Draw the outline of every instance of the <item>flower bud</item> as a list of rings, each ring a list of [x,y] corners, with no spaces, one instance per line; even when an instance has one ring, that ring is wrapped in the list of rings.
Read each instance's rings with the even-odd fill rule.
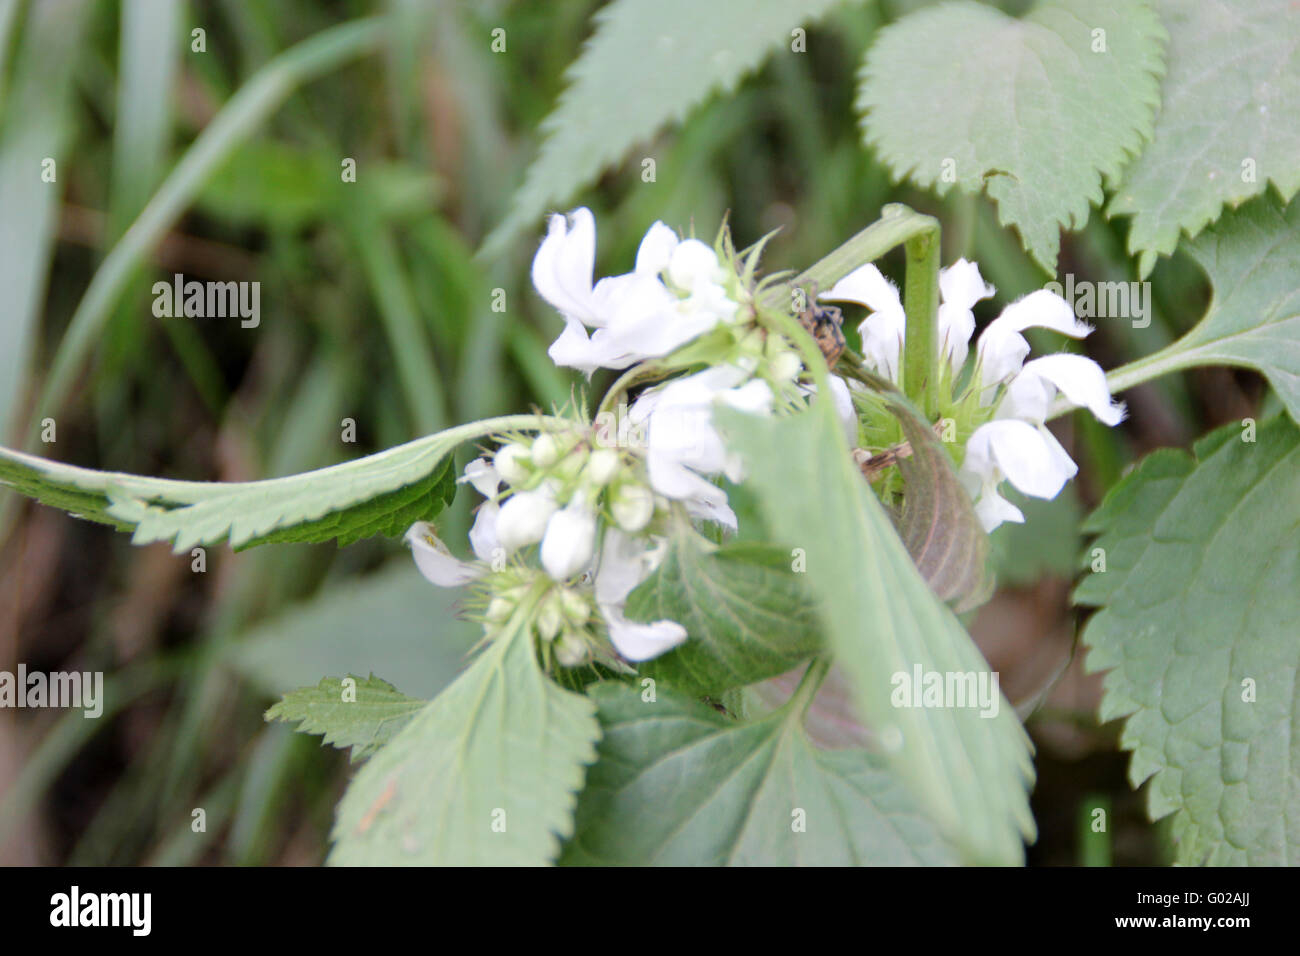
[[[586,568],[591,561],[594,551],[596,528],[596,519],[594,513],[583,505],[574,503],[554,513],[547,524],[540,552],[541,561],[548,574],[555,580],[566,580]]]
[[[530,454],[533,463],[537,468],[548,469],[558,461],[560,453],[560,446],[555,437],[549,433],[544,433],[537,436],[533,443]]]
[[[529,476],[530,472],[528,466],[529,450],[519,443],[510,443],[498,449],[494,457],[494,464],[499,475],[508,483],[512,485],[519,485],[525,482]]]
[[[586,623],[589,618],[591,611],[590,604],[584,596],[572,588],[564,588],[560,593],[563,612],[568,621],[575,626],[580,626]]]
[[[597,486],[603,486],[609,483],[616,475],[621,465],[621,458],[616,451],[606,448],[598,448],[591,453],[586,464],[585,475],[587,479]]]
[[[485,619],[492,624],[503,624],[510,616],[514,609],[514,603],[503,597],[494,597],[489,603],[485,612]]]
[[[554,639],[558,633],[563,622],[560,603],[554,598],[548,598],[539,609],[536,625],[539,634],[543,640],[550,641]]]
[[[558,662],[564,667],[574,667],[582,664],[587,660],[589,653],[588,645],[578,635],[572,632],[566,632],[555,645],[555,655]]]
[[[628,482],[616,489],[611,498],[611,510],[615,521],[619,528],[630,534],[634,534],[645,528],[654,514],[655,502],[653,493],[647,488],[639,484]]]
[[[515,492],[502,506],[497,520],[497,531],[499,543],[508,553],[541,540],[546,531],[547,525],[557,508],[554,494],[548,486],[542,486],[535,490]]]
[[[796,352],[786,350],[776,355],[771,361],[770,366],[772,377],[781,382],[790,381],[796,378],[802,368],[802,364]]]

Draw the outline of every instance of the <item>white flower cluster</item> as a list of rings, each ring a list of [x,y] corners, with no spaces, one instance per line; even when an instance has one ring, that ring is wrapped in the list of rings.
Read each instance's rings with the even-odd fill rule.
[[[1103,370],[1092,360],[1076,354],[1055,354],[1025,362],[1031,348],[1021,333],[1032,326],[1050,329],[1078,339],[1090,334],[1091,327],[1077,320],[1071,307],[1062,297],[1043,289],[1010,304],[980,335],[968,390],[957,402],[975,426],[967,438],[959,474],[974,500],[976,511],[986,531],[1006,521],[1023,522],[1023,514],[997,492],[1003,479],[1025,494],[1044,499],[1054,498],[1078,468],[1045,425],[1050,406],[1059,391],[1071,405],[1086,407],[1102,422],[1113,427],[1124,418],[1123,405],[1112,402]],[[819,298],[860,303],[871,311],[861,326],[864,364],[892,380],[898,381],[905,326],[904,310],[897,289],[870,263],[849,274]],[[951,370],[949,389],[965,365],[975,322],[971,307],[996,291],[982,279],[977,264],[962,259],[940,272],[941,303],[938,315],[939,359]]]

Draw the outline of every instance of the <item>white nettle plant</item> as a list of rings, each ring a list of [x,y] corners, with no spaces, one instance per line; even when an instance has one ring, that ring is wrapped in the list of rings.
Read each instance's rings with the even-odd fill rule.
[[[692,636],[677,620],[632,621],[624,613],[628,595],[662,563],[673,521],[712,523],[734,534],[738,520],[718,479],[743,482],[743,464],[714,425],[718,406],[769,417],[804,408],[817,389],[795,342],[760,320],[764,285],[753,280],[758,250],[745,257],[731,251],[724,232],[714,247],[655,222],[641,242],[633,271],[593,282],[596,235],[593,213],[583,207],[566,216],[554,215],[531,268],[535,289],[564,317],[565,327],[548,352],[557,366],[578,369],[589,377],[598,367],[626,372],[605,401],[624,397],[620,383],[664,380],[642,391],[626,413],[640,441],[619,442],[608,430],[578,417],[540,435],[500,435],[495,453],[469,462],[461,479],[484,496],[468,538],[477,561],[458,560],[424,521],[413,525],[406,535],[422,575],[443,588],[474,583],[482,590],[486,633],[504,625],[524,598],[536,598],[533,626],[545,659],[569,668],[596,661],[621,672],[679,646]],[[1112,426],[1123,418],[1122,406],[1112,403],[1102,369],[1086,357],[1062,353],[1029,360],[1023,330],[1041,326],[1080,339],[1090,331],[1058,295],[1040,290],[1008,306],[978,339],[973,365],[963,378],[975,325],[972,306],[994,294],[974,263],[961,260],[939,273],[937,406],[955,421],[961,442],[951,449],[984,529],[1024,516],[997,492],[1003,479],[1032,497],[1053,498],[1078,469],[1044,424],[1057,393]],[[873,264],[847,274],[819,298],[863,305],[861,367],[896,383],[900,374],[907,319],[898,292]],[[832,374],[827,380],[848,443],[890,427],[862,383]]]

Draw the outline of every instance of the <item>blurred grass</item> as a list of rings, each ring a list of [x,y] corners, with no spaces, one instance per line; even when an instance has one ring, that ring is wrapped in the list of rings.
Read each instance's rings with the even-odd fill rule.
[[[54,415],[60,440],[39,452],[83,465],[194,479],[237,480],[303,471],[393,445],[455,421],[564,402],[587,384],[545,357],[561,321],[532,292],[527,273],[535,236],[488,261],[475,256],[483,237],[504,218],[569,63],[581,50],[596,3],[238,0],[205,3],[0,0],[0,426],[13,444]],[[446,597],[423,584],[394,542],[207,552],[205,573],[192,572],[190,558],[133,549],[125,537],[70,519],[42,523],[38,509],[0,491],[0,509],[14,520],[0,555],[0,665],[108,671],[113,712],[98,720],[0,715],[0,733],[15,734],[26,754],[17,777],[0,781],[0,861],[6,832],[43,860],[91,864],[319,862],[347,759],[260,721],[276,692],[344,670],[374,672],[409,693],[432,694],[460,667],[469,632]],[[981,198],[933,196],[895,185],[860,143],[852,107],[856,65],[879,22],[907,4],[847,8],[808,33],[813,56],[777,56],[729,97],[706,102],[679,127],[661,132],[569,205],[591,205],[600,224],[597,275],[630,269],[642,233],[656,219],[710,238],[725,215],[742,247],[778,227],[764,262],[769,270],[803,267],[873,220],[884,202],[903,201],[945,222],[945,259],[973,256],[1000,291],[990,311],[1046,281]],[[1194,379],[1152,385],[1134,425],[1118,432],[1074,423],[1082,503],[1071,497],[1040,524],[1054,528],[1042,558],[1008,534],[1007,579],[1021,587],[1068,567],[1069,515],[1094,503],[1117,473],[1145,449],[1202,431]],[[1110,365],[1155,350],[1200,313],[1205,289],[1196,270],[1177,257],[1156,271],[1157,320],[1145,331],[1110,321],[1086,344]],[[236,321],[155,319],[148,287],[178,272],[202,280],[261,281],[262,324],[246,331]],[[1084,231],[1064,239],[1061,270],[1092,279],[1133,278],[1122,226],[1094,214]],[[462,495],[443,520],[446,540],[463,540],[472,496]],[[1078,793],[1127,791],[1122,773],[1078,781]],[[1074,853],[1073,802],[1059,831],[1043,835]],[[487,38],[500,25],[510,36],[510,55],[492,55]],[[41,158],[58,160],[58,182],[37,188]],[[641,181],[641,157],[656,158],[656,181]],[[342,419],[357,421],[358,443],[341,441]],[[343,159],[356,159],[357,183],[341,181]],[[206,53],[190,49],[193,29],[206,30]],[[207,832],[191,829],[193,809],[205,809]]]

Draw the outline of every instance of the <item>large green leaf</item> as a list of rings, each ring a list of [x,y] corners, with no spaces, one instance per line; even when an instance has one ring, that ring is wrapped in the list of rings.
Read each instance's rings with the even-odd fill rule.
[[[1127,245],[1131,252],[1141,252],[1141,274],[1149,273],[1158,254],[1172,253],[1183,230],[1192,237],[1219,215],[1225,204],[1234,206],[1260,193],[1272,182],[1287,201],[1300,189],[1300,19],[1292,0],[1155,0],[1169,37],[1168,62],[1161,108],[1150,144],[1129,169],[1107,212],[1134,215]]]
[[[1025,248],[1047,271],[1055,273],[1061,226],[1074,230],[1087,222],[1090,205],[1103,201],[1102,177],[1114,177],[1150,134],[1159,97],[1163,29],[1148,0],[1059,0],[1039,4],[1019,21],[990,6],[969,2],[947,3],[909,15],[883,31],[865,59],[858,100],[866,139],[897,176],[944,194],[954,183],[970,194],[985,188],[997,203],[1001,224],[1017,226]]]
[[[543,673],[536,659],[533,637],[521,611],[472,666],[362,767],[339,804],[330,863],[346,865],[541,865],[556,859],[562,839],[572,835],[573,809],[600,732],[593,704],[583,696],[561,689]]]
[[[936,865],[956,862],[956,856],[881,759],[863,751],[821,751],[812,746],[800,726],[798,705],[786,707],[754,723],[740,725],[685,697],[660,691],[652,702],[627,685],[607,684],[592,689],[603,731],[597,763],[591,769],[576,814],[576,833],[561,862],[572,864],[678,865]]]
[[[1156,451],[1112,490],[1088,524],[1105,556],[1106,571],[1087,575],[1075,593],[1078,603],[1102,607],[1085,629],[1089,670],[1107,671],[1101,719],[1128,718],[1120,742],[1133,753],[1129,777],[1135,787],[1149,778],[1148,803],[1153,820],[1173,813],[1178,859],[1184,864],[1287,865],[1300,860],[1300,694],[1300,648],[1295,635],[1300,612],[1300,431],[1283,415],[1261,426],[1253,443],[1242,426],[1227,426],[1196,445],[1196,459],[1177,451]],[[1090,549],[1088,566],[1098,559]]]
[[[345,686],[340,678],[323,678],[318,685],[290,692],[266,712],[265,720],[296,723],[298,732],[323,735],[323,743],[338,748],[351,748],[353,761],[362,759],[375,753],[411,720],[428,702],[406,696],[391,685],[371,675],[367,678],[352,677],[352,686]]]
[[[1266,375],[1293,418],[1300,420],[1300,200],[1294,200],[1285,208],[1272,196],[1263,196],[1230,213],[1186,247],[1201,265],[1213,286],[1213,297],[1204,317],[1188,334],[1164,349],[1131,366],[1147,378],[1154,370],[1167,371],[1203,365],[1229,364],[1249,367]],[[1128,387],[1122,371],[1112,377],[1112,388]]]
[[[773,539],[806,551],[808,587],[816,599],[830,649],[854,687],[856,709],[876,737],[889,763],[969,860],[1010,863],[1022,860],[1022,838],[1035,832],[1024,789],[1032,774],[1029,743],[1009,704],[997,693],[997,716],[985,717],[974,707],[896,707],[891,704],[897,673],[988,674],[988,666],[951,611],[934,596],[907,553],[882,505],[869,490],[851,457],[829,399],[818,399],[807,412],[775,421],[719,411],[731,446],[742,454],[749,472],[745,483],[754,493]]]
[[[796,28],[838,6],[842,0],[724,0],[613,0],[596,12],[594,35],[567,73],[568,86],[553,113],[542,123],[546,141],[513,200],[509,216],[485,241],[488,251],[498,250],[523,230],[532,230],[544,212],[563,202],[664,125],[679,120],[714,92],[727,92],[777,48],[791,49]]]
[[[542,416],[516,415],[462,425],[358,460],[283,478],[237,483],[213,483],[167,480],[74,467],[0,447],[0,480],[22,493],[80,517],[134,529],[134,544],[169,541],[177,552],[227,539],[236,548],[271,542],[318,542],[336,539],[342,545],[373,534],[399,535],[414,521],[435,516],[454,492],[450,455],[460,444],[494,432],[545,427],[548,420]]]
[[[790,551],[740,543],[717,549],[687,527],[672,536],[668,554],[658,570],[629,595],[625,614],[638,621],[673,620],[685,627],[690,640],[672,651],[639,667],[642,674],[669,681],[680,690],[699,695],[714,694],[783,673],[821,649],[820,630],[815,611],[800,577],[792,571]]]
[[[373,673],[391,678],[403,692],[428,700],[448,685],[467,664],[469,650],[482,633],[480,624],[457,615],[457,602],[464,598],[461,590],[432,587],[408,557],[394,559],[387,567],[369,574],[326,583],[312,598],[292,604],[223,645],[223,655],[230,668],[272,697],[315,683],[324,674]]]

